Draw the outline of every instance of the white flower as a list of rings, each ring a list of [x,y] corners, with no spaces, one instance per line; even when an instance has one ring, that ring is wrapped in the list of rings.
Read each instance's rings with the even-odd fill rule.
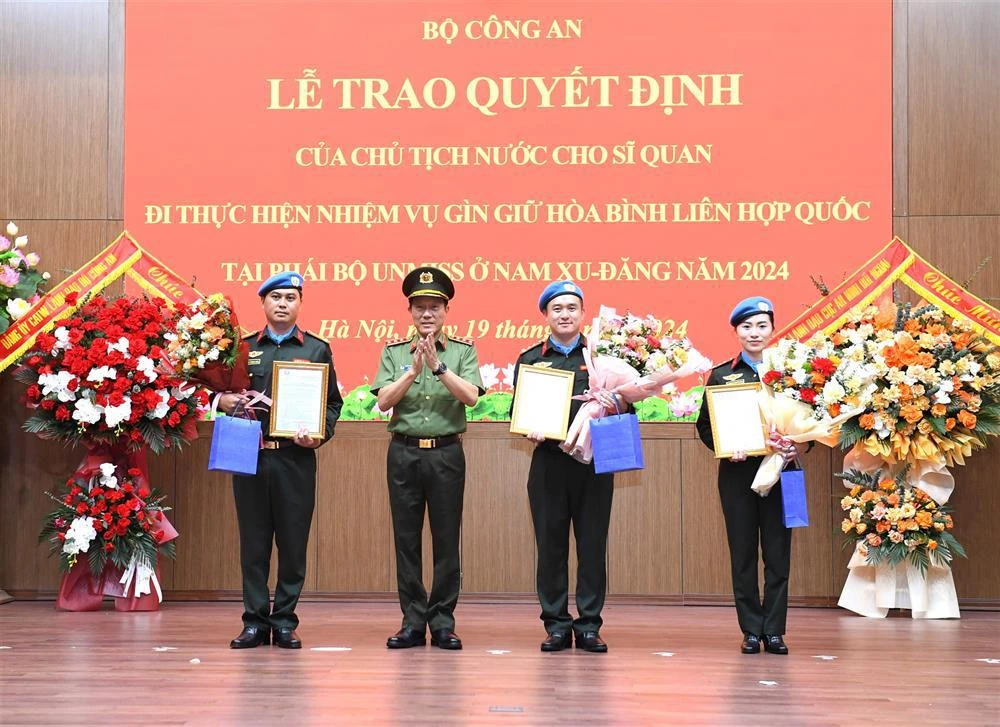
[[[136,369],[142,373],[146,377],[149,382],[155,381],[158,375],[155,370],[155,362],[150,358],[144,355],[140,355],[137,359]]]
[[[42,397],[55,393],[59,401],[64,402],[74,401],[77,395],[67,387],[76,378],[71,372],[63,370],[53,374],[41,374],[38,379],[38,383],[42,390]]]
[[[808,375],[804,369],[800,367],[796,367],[791,373],[792,378],[797,384],[801,385],[805,383],[808,377]]]
[[[51,353],[54,355],[61,349],[68,349],[72,347],[72,345],[69,340],[69,330],[63,326],[59,326],[52,332],[57,341],[53,346]]]
[[[220,355],[220,351],[217,347],[213,347],[205,356],[208,361],[214,361],[218,360]]]
[[[502,369],[503,381],[507,386],[513,387],[515,372],[515,364],[509,363]]]
[[[187,326],[192,329],[202,329],[208,320],[207,316],[200,312],[199,312],[188,319]]]
[[[479,371],[484,389],[488,390],[495,386],[499,383],[499,379],[500,369],[495,365],[491,363],[485,363],[479,366]]]
[[[97,534],[93,524],[93,517],[75,517],[67,532],[65,540],[63,544],[63,552],[74,555],[80,552],[88,552],[90,543],[96,538]]]
[[[87,381],[99,383],[105,379],[114,380],[117,376],[117,372],[115,368],[108,366],[93,367],[88,374]]]
[[[103,407],[97,406],[89,399],[84,397],[76,402],[72,418],[77,421],[87,424],[93,424],[99,421],[103,412]]]
[[[40,261],[40,256],[36,253],[32,252],[25,255],[25,261],[28,266],[32,267],[37,266]]]
[[[9,221],[6,227],[6,231],[7,235],[12,236],[17,235],[18,229],[17,225],[13,221]]]
[[[824,386],[822,393],[825,402],[829,404],[833,403],[837,403],[842,400],[846,393],[842,385],[834,379],[830,379]]]
[[[109,428],[114,429],[122,422],[127,420],[131,414],[131,401],[126,399],[121,405],[115,406],[107,406],[104,413],[106,422]]]
[[[6,302],[6,309],[11,320],[16,320],[23,316],[31,308],[31,304],[21,298],[12,298]]]
[[[197,356],[197,363],[199,369],[204,368],[206,361],[206,356],[203,354]]]
[[[23,235],[15,238],[14,245],[15,249],[20,249],[26,247],[28,243],[28,237]]]
[[[860,508],[852,508],[849,513],[849,518],[851,522],[856,523],[860,522],[863,513]]]
[[[115,350],[121,352],[125,358],[130,358],[129,353],[129,338],[122,336],[116,343],[108,345],[108,352]]]
[[[51,279],[51,274],[47,271],[42,273],[42,278],[47,281]]]
[[[946,404],[951,403],[951,397],[948,395],[954,391],[954,384],[951,378],[942,381],[934,395],[934,402],[940,404]]]
[[[156,392],[160,399],[160,401],[152,412],[147,412],[146,417],[150,419],[160,419],[166,416],[169,410],[168,401],[170,397],[170,392],[166,389],[161,389]]]
[[[101,472],[100,483],[103,487],[111,489],[118,489],[117,478],[115,474],[116,469],[114,463],[104,463],[100,465]]]

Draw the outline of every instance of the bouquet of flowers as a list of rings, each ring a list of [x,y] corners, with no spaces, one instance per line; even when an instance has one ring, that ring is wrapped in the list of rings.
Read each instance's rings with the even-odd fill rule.
[[[184,379],[195,382],[214,391],[242,391],[249,386],[248,362],[249,346],[241,340],[239,324],[230,300],[221,294],[214,294],[178,309],[173,332],[167,333],[166,357],[176,374]]]
[[[628,313],[620,315],[612,308],[601,306],[598,317],[594,319],[584,354],[589,374],[589,392],[581,397],[586,401],[569,427],[567,438],[559,447],[582,462],[591,462],[592,456],[588,422],[607,413],[595,397],[595,392],[606,391],[621,395],[626,402],[634,403],[659,394],[667,384],[690,375],[703,373],[711,368],[711,361],[696,350],[687,338],[663,333],[660,322],[651,316],[641,318]]]
[[[107,444],[135,451],[147,446],[156,453],[196,438],[197,408],[207,404],[207,396],[161,365],[167,334],[174,332],[172,314],[162,301],[122,297],[112,301],[99,295],[85,302],[72,316],[57,323],[53,333],[40,333],[15,376],[27,386],[27,406],[34,411],[23,428],[44,438],[58,439],[74,443]],[[67,303],[77,305],[76,294],[68,295]]]
[[[877,373],[877,387],[866,407],[841,428],[841,445],[846,448],[857,445],[869,454],[889,462],[941,461],[962,464],[972,451],[986,446],[986,435],[1000,435],[1000,350],[975,330],[969,322],[950,318],[940,308],[929,306],[891,305],[859,311],[831,339],[845,357],[870,362]]]
[[[52,554],[58,552],[62,571],[68,572],[85,553],[93,577],[100,577],[109,562],[124,573],[134,561],[150,567],[156,562],[158,552],[173,558],[176,550],[171,535],[177,536],[161,514],[170,509],[163,504],[166,496],[146,486],[141,469],[133,468],[123,471],[111,462],[104,462],[91,477],[77,472],[58,493],[46,493],[58,506],[45,516],[38,542],[50,542]]]
[[[875,368],[869,364],[850,358],[842,358],[829,340],[816,339],[807,344],[791,339],[781,339],[777,345],[764,351],[765,372],[761,380],[775,398],[801,402],[803,411],[809,418],[826,425],[833,425],[844,420],[844,414],[852,415],[862,410],[868,403],[874,390]],[[836,444],[836,438],[830,444]]]
[[[921,489],[908,486],[906,467],[893,478],[883,479],[881,470],[869,473],[852,470],[835,475],[854,485],[840,503],[845,515],[841,527],[848,544],[854,544],[868,565],[876,566],[885,563],[893,567],[908,559],[923,575],[931,564],[948,565],[955,556],[965,557],[964,549],[949,531],[954,527],[950,507],[937,503]]]
[[[36,269],[41,258],[34,252],[24,253],[28,240],[26,235],[18,236],[19,229],[15,223],[9,222],[6,227],[6,236],[0,234],[0,332],[7,330],[12,322],[24,315],[38,299],[44,284],[50,277],[49,272],[40,272]]]

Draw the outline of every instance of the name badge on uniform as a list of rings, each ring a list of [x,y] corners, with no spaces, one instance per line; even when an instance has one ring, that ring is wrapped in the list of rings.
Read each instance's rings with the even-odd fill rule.
[[[742,381],[742,373],[737,373],[728,375],[722,377],[728,383],[736,383]]]
[[[258,359],[262,357],[264,351],[250,351],[249,354],[250,363],[256,363],[251,359]]]

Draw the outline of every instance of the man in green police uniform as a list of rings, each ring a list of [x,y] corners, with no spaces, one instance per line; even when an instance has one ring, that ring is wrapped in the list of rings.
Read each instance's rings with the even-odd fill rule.
[[[393,410],[389,425],[392,436],[387,455],[387,479],[395,542],[398,593],[403,617],[401,629],[387,640],[387,648],[407,648],[426,644],[426,628],[430,628],[432,645],[445,649],[462,649],[462,642],[454,632],[454,610],[459,596],[461,576],[459,547],[465,480],[465,459],[460,436],[466,429],[466,406],[474,406],[483,390],[475,348],[472,343],[442,333],[455,285],[442,270],[420,266],[407,275],[401,287],[408,300],[415,331],[411,339],[387,344],[381,355],[379,369],[371,388],[382,411]],[[426,511],[429,516],[433,544],[434,574],[429,598],[422,580],[422,531]]]
[[[243,631],[229,644],[233,649],[251,648],[271,643],[272,630],[275,645],[284,648],[301,649],[301,642],[295,630],[299,622],[295,610],[304,583],[308,537],[315,503],[316,475],[316,448],[332,437],[343,403],[338,387],[330,347],[325,341],[298,328],[296,323],[302,299],[302,276],[288,270],[272,276],[258,289],[267,323],[265,328],[244,338],[250,345],[249,371],[252,389],[270,395],[272,388],[272,366],[275,361],[305,361],[329,365],[325,434],[325,439],[312,438],[306,429],[300,430],[293,439],[269,439],[269,412],[260,414],[264,439],[258,458],[257,473],[253,476],[233,476],[233,484],[240,538],[240,553],[244,598]],[[274,603],[271,609],[268,581],[272,542],[278,545],[278,569]],[[245,393],[223,393],[219,407],[228,414],[240,403],[246,404],[250,397]]]

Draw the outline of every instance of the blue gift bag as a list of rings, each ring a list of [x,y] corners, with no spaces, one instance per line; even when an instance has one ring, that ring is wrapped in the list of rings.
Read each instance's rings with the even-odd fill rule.
[[[804,473],[802,468],[790,470],[783,470],[781,474],[781,492],[783,508],[783,520],[786,528],[808,527],[809,522]]]
[[[210,451],[208,469],[244,475],[256,475],[257,463],[261,437],[261,424],[259,420],[225,416],[220,416],[215,419]]]
[[[595,472],[599,474],[642,469],[644,465],[638,419],[635,414],[616,414],[592,420],[590,426]]]

